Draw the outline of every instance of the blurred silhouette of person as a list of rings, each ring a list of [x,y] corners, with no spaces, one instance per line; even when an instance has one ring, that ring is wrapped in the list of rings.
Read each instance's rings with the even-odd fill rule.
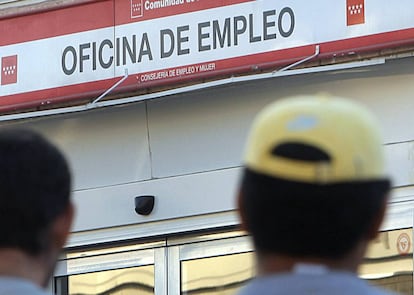
[[[243,228],[251,234],[256,251],[257,268],[258,276],[240,291],[239,295],[262,294],[333,294],[337,295],[346,294],[390,294],[357,277],[357,269],[363,258],[368,244],[376,237],[385,213],[391,182],[385,171],[382,142],[377,121],[366,108],[349,100],[333,97],[302,96],[280,100],[266,107],[256,118],[252,126],[247,143],[238,199],[239,211]]]
[[[70,198],[71,192],[71,178],[69,166],[62,153],[42,136],[34,131],[19,129],[1,129],[0,134],[0,290],[0,295],[28,294],[35,295],[48,294],[45,290],[52,275],[59,254],[67,239],[73,219],[74,209]]]

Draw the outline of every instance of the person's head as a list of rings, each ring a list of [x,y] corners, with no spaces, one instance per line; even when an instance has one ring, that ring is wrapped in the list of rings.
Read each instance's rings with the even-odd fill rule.
[[[16,249],[32,257],[40,256],[46,253],[58,251],[64,245],[72,220],[72,207],[70,199],[71,185],[71,177],[69,167],[63,155],[57,148],[36,132],[22,129],[2,129],[0,133],[0,249]]]
[[[390,186],[390,182],[385,172],[382,140],[375,119],[365,108],[354,102],[338,98],[319,98],[310,96],[284,99],[276,102],[265,108],[255,119],[248,140],[244,159],[245,163],[240,186],[239,207],[243,225],[252,235],[256,249],[259,254],[274,254],[306,258],[340,259],[352,250],[363,239],[369,240],[374,238],[382,220]]]

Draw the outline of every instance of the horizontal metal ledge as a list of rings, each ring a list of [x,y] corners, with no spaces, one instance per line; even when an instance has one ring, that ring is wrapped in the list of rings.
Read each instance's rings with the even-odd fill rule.
[[[47,116],[66,114],[87,111],[93,109],[105,107],[115,106],[164,97],[179,94],[225,85],[251,81],[267,79],[279,77],[298,75],[314,73],[349,69],[384,64],[385,62],[385,58],[376,58],[369,60],[345,63],[329,65],[282,71],[276,71],[268,73],[234,77],[181,87],[163,91],[126,98],[116,99],[85,104],[85,105],[53,109],[20,113],[0,116],[0,121],[8,121],[17,120]]]

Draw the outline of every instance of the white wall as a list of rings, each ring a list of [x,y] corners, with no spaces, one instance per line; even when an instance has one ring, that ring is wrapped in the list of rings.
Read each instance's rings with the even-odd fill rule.
[[[414,85],[414,58],[387,61],[386,65],[342,71],[277,78],[203,90],[125,106],[18,123],[38,129],[62,147],[68,156],[74,171],[74,195],[78,208],[78,213],[74,231],[78,232],[117,226],[146,225],[154,222],[221,212],[231,212],[234,208],[234,198],[244,143],[248,128],[255,114],[267,103],[284,96],[324,92],[355,99],[369,106],[379,118],[384,135],[384,144],[395,186],[402,187],[412,186],[414,179],[414,130],[413,101]],[[153,194],[157,197],[156,207],[152,215],[144,217],[135,214],[133,206],[134,195]],[[395,202],[401,196],[410,199],[411,192],[407,193],[401,188]],[[168,223],[161,223],[167,233]]]

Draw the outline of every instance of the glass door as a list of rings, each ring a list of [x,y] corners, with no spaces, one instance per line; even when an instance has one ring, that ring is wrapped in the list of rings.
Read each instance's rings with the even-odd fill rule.
[[[169,243],[168,248],[168,254],[169,264],[175,272],[174,276],[169,278],[169,294],[197,294],[206,295],[210,294],[221,295],[228,295],[233,294],[243,285],[255,275],[254,257],[252,244],[249,237],[245,236],[237,236],[241,233],[231,233],[200,237],[183,241],[176,240]]]
[[[240,232],[228,232],[181,238],[170,238],[159,242],[81,251],[72,251],[67,253],[59,260],[55,275],[54,286],[55,294],[62,295],[86,295],[109,294],[126,295],[130,294],[147,295],[177,295],[181,294],[190,295],[229,295],[233,294],[255,276],[255,260],[251,238]],[[380,286],[397,292],[404,295],[413,295],[413,253],[412,246],[413,228],[408,228],[381,232],[377,239],[371,244],[359,272],[360,277]]]
[[[56,271],[54,284],[55,294],[62,295],[81,295],[116,294],[120,295],[137,294],[143,295],[160,294],[165,294],[166,287],[165,284],[165,242],[160,242],[141,245],[137,245],[107,248],[100,250],[91,250],[67,253],[58,263]]]
[[[177,240],[169,243],[168,247],[170,271],[176,274],[169,278],[169,294],[198,294],[207,295],[211,294],[226,295],[234,294],[242,286],[255,276],[255,264],[253,248],[251,238],[247,236],[240,236],[241,232],[212,237],[200,237],[192,240],[182,241]],[[361,278],[367,280],[372,284],[388,289],[403,295],[413,295],[413,249],[412,245],[413,229],[407,228],[381,232],[375,241],[371,243],[358,273]]]

